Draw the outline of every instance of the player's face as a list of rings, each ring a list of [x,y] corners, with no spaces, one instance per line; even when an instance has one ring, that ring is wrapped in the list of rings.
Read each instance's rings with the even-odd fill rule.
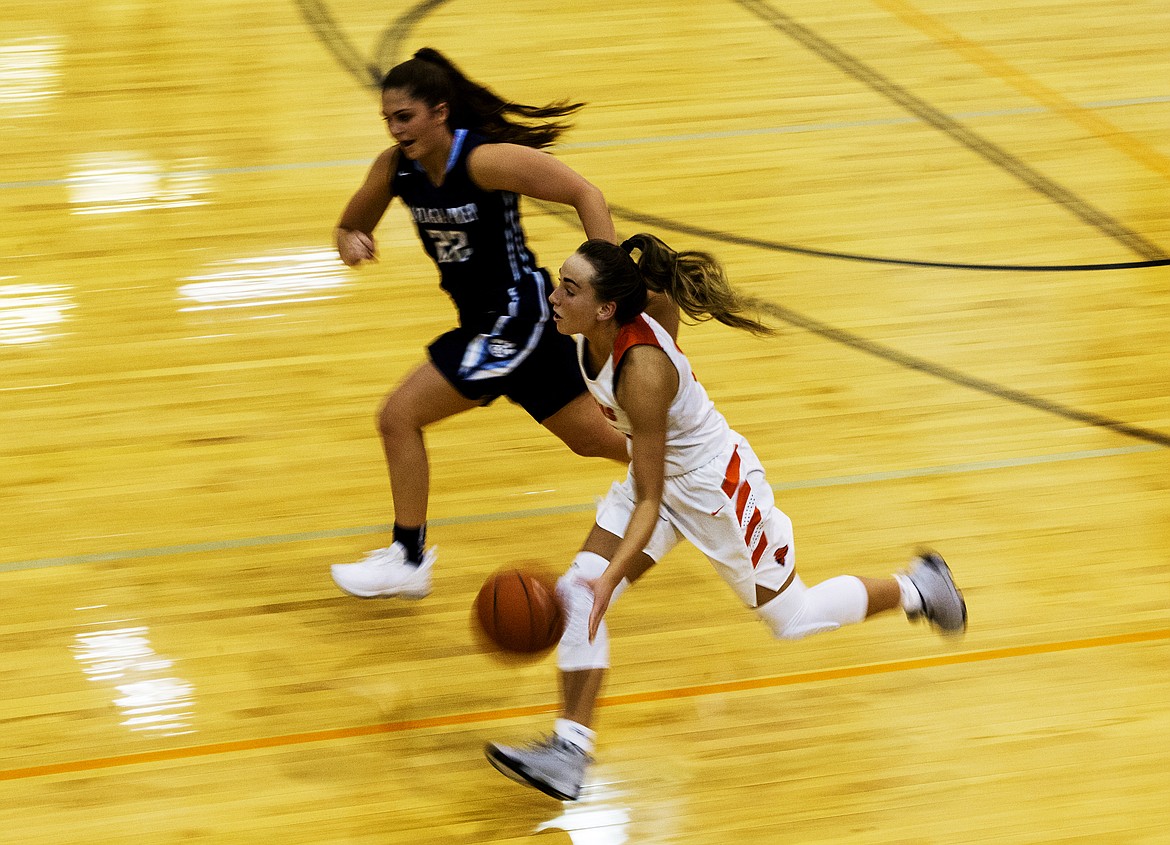
[[[595,272],[591,264],[581,255],[574,253],[565,261],[560,269],[560,282],[549,298],[553,308],[555,321],[559,332],[563,334],[584,334],[599,322],[602,303],[597,298],[592,285]]]
[[[448,108],[445,102],[434,107],[410,95],[406,89],[390,88],[382,93],[382,108],[384,121],[390,134],[408,158],[420,160],[436,152],[445,159],[449,150],[452,134],[447,125]]]

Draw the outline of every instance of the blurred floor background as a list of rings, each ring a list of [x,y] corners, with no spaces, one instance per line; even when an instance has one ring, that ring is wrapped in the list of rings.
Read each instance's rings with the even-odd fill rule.
[[[0,662],[0,819],[26,843],[510,843],[531,840],[571,843],[1169,843],[1167,711],[1170,385],[1170,89],[1170,9],[1155,0],[1023,4],[887,0],[833,6],[808,2],[476,2],[32,1],[10,0],[0,10],[0,463],[3,467]],[[372,419],[379,401],[455,317],[400,205],[380,225],[380,264],[350,271],[335,258],[330,230],[386,138],[372,79],[425,44],[514,100],[588,102],[556,154],[605,190],[621,235],[651,230],[673,246],[717,253],[737,286],[772,303],[781,333],[765,340],[708,324],[684,328],[680,340],[713,399],[763,458],[781,506],[795,520],[803,579],[893,572],[924,542],[945,553],[968,597],[971,631],[955,643],[889,618],[802,643],[774,643],[691,548],[675,551],[612,611],[615,668],[600,712],[598,760],[582,801],[563,805],[502,779],[481,757],[482,743],[548,729],[556,700],[552,661],[514,667],[479,652],[467,623],[481,580],[505,564],[564,570],[591,524],[593,503],[621,468],[576,457],[507,402],[441,423],[431,433],[431,539],[441,547],[434,594],[422,603],[359,601],[337,593],[327,569],[388,541],[389,489]],[[542,263],[555,269],[582,237],[575,220],[529,201],[524,222]]]

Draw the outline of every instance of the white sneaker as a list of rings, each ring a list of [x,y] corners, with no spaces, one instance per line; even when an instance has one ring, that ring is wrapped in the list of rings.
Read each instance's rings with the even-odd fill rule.
[[[485,748],[487,759],[497,770],[516,781],[533,787],[550,796],[563,801],[573,801],[578,799],[588,766],[592,763],[592,758],[581,749],[554,734],[520,748],[488,743]]]
[[[431,571],[436,558],[436,547],[426,550],[421,565],[415,566],[407,563],[406,551],[402,544],[396,542],[387,548],[377,549],[369,553],[359,562],[348,564],[335,564],[331,566],[331,575],[338,587],[350,595],[366,598],[377,597],[397,597],[409,599],[422,599],[431,592]]]

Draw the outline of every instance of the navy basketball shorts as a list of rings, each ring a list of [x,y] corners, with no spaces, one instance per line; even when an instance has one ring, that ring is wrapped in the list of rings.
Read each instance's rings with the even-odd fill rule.
[[[577,360],[576,345],[572,338],[559,333],[551,321],[534,323],[515,317],[502,317],[484,327],[460,326],[439,336],[427,347],[431,361],[462,396],[485,405],[502,395],[519,405],[538,422],[543,422],[586,390]]]

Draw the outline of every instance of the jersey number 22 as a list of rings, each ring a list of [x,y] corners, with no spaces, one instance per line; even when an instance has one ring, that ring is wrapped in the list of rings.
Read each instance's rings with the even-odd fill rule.
[[[436,249],[436,260],[440,263],[460,263],[468,260],[472,254],[467,233],[459,230],[444,230],[426,229],[427,233],[435,243]]]

